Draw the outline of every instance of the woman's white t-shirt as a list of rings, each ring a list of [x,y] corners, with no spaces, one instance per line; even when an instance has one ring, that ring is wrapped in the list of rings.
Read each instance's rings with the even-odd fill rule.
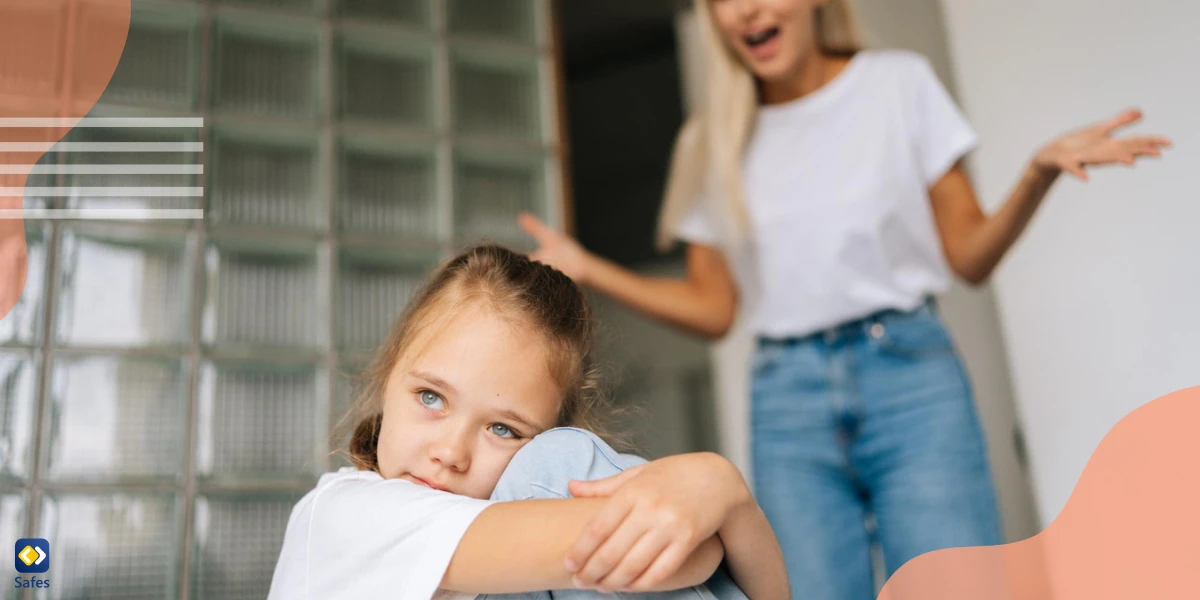
[[[347,468],[323,475],[315,488],[300,500],[291,513],[269,593],[269,600],[315,600],[385,598],[400,600],[468,599],[476,596],[437,590],[459,542],[472,522],[491,502],[433,490],[402,480],[382,478],[378,473]]]
[[[923,56],[907,51],[867,51],[858,53],[834,80],[809,95],[788,103],[759,107],[753,135],[744,154],[743,181],[752,228],[744,243],[734,245],[725,240],[718,220],[730,214],[715,193],[704,194],[679,225],[676,233],[682,240],[722,247],[737,278],[746,315],[757,334],[773,337],[803,336],[886,309],[912,310],[928,295],[946,291],[950,279],[930,205],[928,189],[976,145],[976,135]]]

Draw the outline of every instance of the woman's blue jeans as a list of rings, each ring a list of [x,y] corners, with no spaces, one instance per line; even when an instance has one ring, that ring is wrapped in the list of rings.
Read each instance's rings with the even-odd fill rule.
[[[605,478],[647,461],[639,457],[618,453],[593,433],[576,428],[558,428],[540,434],[519,450],[504,472],[491,498],[497,501],[569,498],[568,484],[570,480],[592,480]],[[589,600],[601,598],[627,598],[639,600],[747,600],[722,566],[704,586],[663,593],[620,593],[605,595],[589,590],[566,590],[519,594],[483,594],[479,599],[508,600]]]
[[[752,451],[756,496],[780,541],[788,567],[793,598],[811,600],[869,600],[875,598],[871,553],[873,539],[879,542],[888,577],[909,559],[942,548],[1002,544],[1001,529],[985,444],[965,370],[931,300],[912,312],[888,311],[810,336],[783,340],[760,339],[752,364]],[[868,515],[873,516],[874,528],[868,529]]]

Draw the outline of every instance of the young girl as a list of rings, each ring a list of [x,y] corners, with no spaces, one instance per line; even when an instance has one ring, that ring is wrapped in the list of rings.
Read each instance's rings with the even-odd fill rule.
[[[923,56],[901,51],[862,51],[850,0],[695,0],[706,49],[706,95],[679,137],[661,219],[660,243],[679,238],[688,242],[685,279],[646,278],[589,253],[572,240],[526,216],[521,223],[540,243],[533,257],[646,314],[707,337],[722,337],[738,314],[759,337],[751,369],[751,444],[756,495],[779,537],[796,597],[827,600],[872,600],[871,546],[878,540],[888,575],[922,553],[950,547],[999,544],[1003,541],[984,439],[964,369],[932,298],[948,289],[953,275],[973,285],[986,280],[1023,231],[1062,172],[1085,180],[1094,166],[1135,163],[1139,157],[1158,156],[1170,140],[1156,136],[1117,136],[1117,131],[1141,118],[1134,110],[1056,138],[1032,153],[1004,204],[990,215],[982,210],[960,161],[977,144],[974,132]]]
[[[771,530],[737,470],[729,462],[710,452],[676,456],[648,463],[617,453],[583,428],[594,424],[602,409],[591,368],[592,322],[584,296],[572,281],[560,272],[497,246],[479,246],[445,263],[411,303],[367,372],[364,391],[349,415],[355,424],[348,451],[355,465],[324,476],[291,513],[269,598],[396,598],[414,600],[566,589],[559,597],[610,591],[673,592],[668,598],[742,598],[738,588],[714,573],[723,557],[733,578],[752,599],[786,598],[789,592],[782,556]]]

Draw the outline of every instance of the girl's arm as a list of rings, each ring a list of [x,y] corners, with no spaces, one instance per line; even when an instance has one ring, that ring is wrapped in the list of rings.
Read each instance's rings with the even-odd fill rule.
[[[530,258],[559,269],[580,284],[605,294],[643,313],[693,333],[712,339],[724,337],[734,321],[737,303],[736,285],[721,252],[714,247],[689,243],[687,254],[687,276],[683,279],[645,277],[589,252],[568,236],[549,227],[531,215],[522,214],[519,225],[540,245]]]
[[[1133,165],[1138,156],[1160,156],[1160,148],[1170,146],[1170,140],[1160,136],[1113,137],[1114,132],[1141,119],[1140,111],[1130,110],[1109,120],[1062,136],[1037,153],[1005,203],[991,216],[985,215],[961,166],[955,166],[931,188],[930,195],[934,214],[946,258],[952,270],[968,283],[979,284],[986,280],[1026,227],[1058,176],[1065,171],[1087,182],[1086,167],[1119,163]]]
[[[608,590],[642,591],[645,578],[660,571],[661,563],[652,560],[647,567],[626,550],[632,540],[638,540],[635,548],[654,535],[643,534],[644,506],[673,505],[681,508],[663,512],[663,518],[673,520],[681,531],[703,536],[714,530],[720,537],[733,580],[754,600],[788,599],[790,591],[783,555],[771,528],[737,468],[724,458],[711,452],[670,457],[627,470],[617,476],[591,482],[571,482],[571,493],[577,497],[609,497],[608,504],[595,518],[567,555],[579,568],[575,576],[585,587]],[[686,468],[689,463],[705,465],[703,470]]]
[[[601,499],[569,499],[565,500],[533,500],[497,503],[484,510],[471,525],[460,542],[441,584],[441,588],[466,593],[514,593],[573,588],[572,573],[566,568],[565,559],[571,546],[606,503]],[[723,557],[721,543],[716,536],[711,536],[685,556],[682,566],[660,580],[648,581],[643,591],[669,591],[703,584],[715,571]],[[519,562],[520,568],[513,568],[514,562]]]
[[[725,551],[725,559],[732,577],[747,597],[755,600],[764,599],[785,599],[790,597],[790,586],[783,554],[773,531],[760,507],[751,498],[725,522],[718,532]]]

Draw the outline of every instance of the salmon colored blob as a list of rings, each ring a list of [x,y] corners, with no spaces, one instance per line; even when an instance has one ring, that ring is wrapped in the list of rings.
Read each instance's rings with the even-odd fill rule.
[[[130,21],[130,0],[0,0],[0,120],[0,156],[0,188],[24,188],[31,169],[45,153],[43,149],[11,148],[13,143],[37,143],[45,148],[59,141],[77,121],[91,110],[110,81],[124,48]],[[23,219],[0,217],[0,318],[6,316],[16,304],[25,286],[28,265]],[[0,195],[0,209],[22,209],[22,194]],[[33,127],[11,126],[19,123],[11,119],[63,119]]]
[[[1062,512],[1045,531],[1025,541],[999,546],[948,549],[921,555],[900,568],[882,589],[880,600],[1019,599],[1039,600],[1162,599],[1200,598],[1200,387],[1175,392],[1143,406],[1124,418],[1106,435],[1090,459]]]

